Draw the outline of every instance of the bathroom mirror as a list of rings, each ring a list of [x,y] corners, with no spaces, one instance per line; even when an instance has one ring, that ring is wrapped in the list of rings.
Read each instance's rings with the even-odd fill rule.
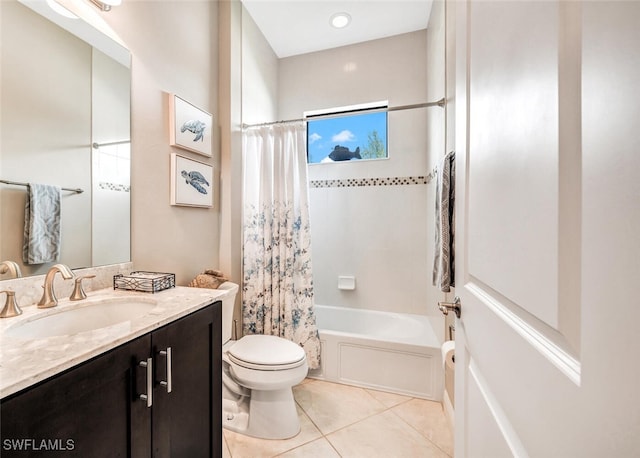
[[[0,165],[0,261],[16,261],[25,277],[45,273],[52,263],[26,265],[22,260],[25,205],[28,188],[20,183],[42,183],[72,189],[81,188],[81,193],[63,190],[60,207],[61,251],[59,261],[74,269],[130,261],[130,55],[126,49],[80,19],[68,18],[53,12],[45,0],[9,0],[0,2],[1,64]],[[0,280],[8,279],[9,275],[0,275]]]

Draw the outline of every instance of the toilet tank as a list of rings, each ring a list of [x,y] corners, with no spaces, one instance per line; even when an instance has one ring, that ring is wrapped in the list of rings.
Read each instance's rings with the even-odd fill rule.
[[[232,336],[233,322],[233,315],[236,296],[239,289],[239,285],[228,281],[221,284],[218,288],[218,290],[227,290],[228,294],[222,298],[222,342],[223,344],[230,340]],[[238,329],[239,334],[242,329]]]

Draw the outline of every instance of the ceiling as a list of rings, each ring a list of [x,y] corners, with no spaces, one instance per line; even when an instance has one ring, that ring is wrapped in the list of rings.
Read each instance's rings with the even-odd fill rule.
[[[241,0],[245,7],[262,32],[276,54],[280,58],[348,45],[423,29],[427,27],[432,4],[432,0],[370,0],[348,1],[320,0]],[[337,29],[330,25],[330,17],[337,12],[346,12],[352,17],[351,23],[343,29]]]

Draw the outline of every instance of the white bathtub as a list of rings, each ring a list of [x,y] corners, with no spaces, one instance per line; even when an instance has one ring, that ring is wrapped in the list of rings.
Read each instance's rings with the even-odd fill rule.
[[[322,347],[321,368],[309,371],[309,377],[340,383],[375,389],[438,401],[442,400],[443,384],[443,372],[441,352],[441,346],[426,316],[376,311],[324,305],[315,305],[315,311]]]

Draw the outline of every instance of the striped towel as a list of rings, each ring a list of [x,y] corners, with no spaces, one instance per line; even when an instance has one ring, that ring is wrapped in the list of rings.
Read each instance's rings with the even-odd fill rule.
[[[58,261],[60,253],[60,221],[61,199],[61,188],[57,186],[29,183],[25,208],[25,218],[23,252],[23,263],[28,264],[39,264]]]
[[[454,260],[455,248],[454,242],[455,222],[454,204],[455,200],[455,152],[450,152],[444,158],[437,174],[436,191],[436,205],[435,216],[436,228],[433,275],[433,285],[437,287],[444,292],[450,292],[450,287],[455,287],[455,264]]]

